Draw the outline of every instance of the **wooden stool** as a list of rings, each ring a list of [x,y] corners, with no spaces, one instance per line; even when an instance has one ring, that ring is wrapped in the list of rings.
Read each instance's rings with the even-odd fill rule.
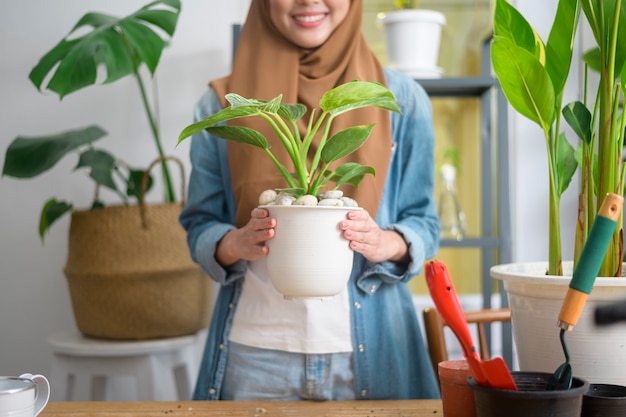
[[[194,347],[197,340],[196,335],[161,339],[134,341],[123,341],[88,338],[76,332],[51,335],[47,341],[54,351],[51,372],[51,392],[58,401],[70,401],[75,393],[75,385],[77,377],[86,376],[90,378],[91,385],[90,389],[91,399],[101,401],[106,399],[107,386],[113,377],[124,376],[134,377],[137,390],[137,401],[168,400],[189,400],[191,396],[191,389],[195,375]],[[173,394],[172,383],[177,392]]]

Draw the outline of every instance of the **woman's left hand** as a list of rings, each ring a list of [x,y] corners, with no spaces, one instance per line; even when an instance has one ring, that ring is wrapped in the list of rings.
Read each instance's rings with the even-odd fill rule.
[[[347,219],[340,222],[340,228],[343,232],[343,236],[350,241],[349,244],[351,249],[362,254],[365,258],[371,262],[377,263],[389,260],[398,262],[406,260],[408,256],[408,250],[406,242],[400,234],[394,231],[380,229],[380,228],[366,210],[348,212]]]

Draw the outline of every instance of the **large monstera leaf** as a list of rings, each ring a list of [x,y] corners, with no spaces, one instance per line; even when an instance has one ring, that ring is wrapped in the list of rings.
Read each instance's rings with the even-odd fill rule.
[[[91,85],[97,82],[98,67],[104,66],[106,70],[105,84],[135,73],[141,64],[145,63],[151,74],[155,71],[164,48],[175,30],[181,6],[180,0],[157,0],[143,7],[136,12],[124,18],[93,12],[85,14],[64,39],[43,56],[29,74],[29,78],[40,91],[49,72],[54,72],[45,88],[57,93],[61,99],[66,95]],[[86,31],[87,33],[77,36]]]

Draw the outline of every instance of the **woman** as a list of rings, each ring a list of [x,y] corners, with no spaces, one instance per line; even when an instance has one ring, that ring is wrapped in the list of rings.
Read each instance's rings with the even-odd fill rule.
[[[330,301],[308,300],[284,300],[255,265],[268,251],[265,242],[273,237],[276,223],[266,210],[255,208],[260,191],[277,187],[273,166],[248,146],[212,137],[204,132],[193,137],[190,153],[192,165],[188,202],[181,215],[181,224],[186,228],[192,256],[221,285],[194,394],[194,399],[271,400],[329,400],[435,398],[439,395],[407,283],[420,269],[425,260],[435,255],[438,248],[439,228],[433,200],[434,171],[432,114],[428,97],[416,82],[397,72],[383,69],[367,45],[361,32],[362,0],[253,0],[241,35],[231,76],[210,82],[211,87],[195,106],[195,117],[198,121],[225,107],[224,95],[229,92],[256,99],[270,99],[282,93],[284,103],[304,103],[309,109],[316,108],[323,91],[353,79],[383,82],[394,94],[402,111],[402,116],[377,109],[364,109],[338,117],[335,128],[377,122],[370,138],[353,156],[362,164],[376,167],[377,176],[366,178],[357,190],[346,190],[365,210],[351,212],[339,225],[355,254],[354,267],[346,289]],[[253,127],[272,136],[265,126],[249,118],[237,120],[237,124]]]

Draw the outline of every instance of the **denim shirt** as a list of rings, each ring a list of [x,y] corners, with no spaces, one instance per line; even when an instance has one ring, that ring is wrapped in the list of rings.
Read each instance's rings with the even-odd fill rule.
[[[358,399],[392,399],[439,398],[439,392],[407,282],[420,272],[423,263],[437,253],[439,242],[439,225],[433,197],[434,181],[434,138],[431,103],[420,85],[402,73],[385,69],[388,87],[397,99],[402,114],[392,113],[393,150],[385,187],[376,220],[380,228],[398,231],[407,241],[410,259],[408,265],[391,262],[372,263],[356,252],[349,284],[354,360],[355,388]],[[194,396],[198,400],[219,400],[226,365],[229,331],[240,294],[247,262],[242,260],[226,268],[219,265],[214,258],[217,243],[233,226],[236,207],[231,187],[226,142],[203,131],[192,138],[190,153],[192,168],[189,184],[188,200],[180,216],[180,222],[187,231],[192,258],[216,281],[221,284],[207,338]],[[217,96],[210,88],[195,106],[195,120],[201,120],[221,109]]]

